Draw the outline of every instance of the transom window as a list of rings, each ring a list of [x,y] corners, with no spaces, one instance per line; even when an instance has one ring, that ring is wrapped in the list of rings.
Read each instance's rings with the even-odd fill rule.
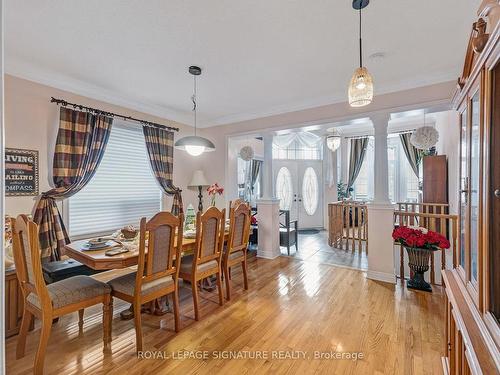
[[[108,233],[129,224],[137,225],[142,217],[149,218],[161,210],[161,191],[151,170],[141,127],[134,127],[114,122],[112,127],[108,143],[102,160],[94,176],[82,190],[69,199],[69,236],[78,236]]]

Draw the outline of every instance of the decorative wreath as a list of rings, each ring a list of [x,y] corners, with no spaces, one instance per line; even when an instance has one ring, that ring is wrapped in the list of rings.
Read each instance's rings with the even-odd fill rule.
[[[425,126],[417,129],[413,132],[410,138],[410,143],[418,149],[427,150],[436,145],[438,141],[439,137],[439,132],[434,128],[430,126]]]

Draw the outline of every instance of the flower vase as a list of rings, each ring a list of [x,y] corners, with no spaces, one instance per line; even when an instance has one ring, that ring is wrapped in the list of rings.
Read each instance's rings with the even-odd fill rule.
[[[211,206],[214,207],[215,207],[216,204],[215,203],[216,196],[214,195],[212,195],[211,202]]]
[[[423,248],[417,248],[413,247],[405,246],[408,254],[409,260],[408,265],[412,272],[413,270],[413,275],[407,282],[407,287],[413,289],[421,290],[423,291],[432,292],[431,285],[425,281],[424,276],[425,272],[429,271],[429,263],[431,255],[434,250]]]

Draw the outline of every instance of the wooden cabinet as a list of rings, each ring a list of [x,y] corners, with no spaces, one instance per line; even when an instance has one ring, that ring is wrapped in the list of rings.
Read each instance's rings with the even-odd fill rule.
[[[446,155],[439,155],[435,156],[423,156],[423,202],[428,203],[448,203],[448,181],[447,160]]]
[[[464,67],[453,102],[460,116],[459,126],[456,131],[460,133],[459,186],[459,250],[456,256],[454,270],[443,271],[443,281],[446,288],[446,345],[443,366],[446,374],[500,374],[500,232],[500,110],[500,26],[499,22],[500,6],[498,1],[482,1],[478,21],[474,23],[469,42]]]

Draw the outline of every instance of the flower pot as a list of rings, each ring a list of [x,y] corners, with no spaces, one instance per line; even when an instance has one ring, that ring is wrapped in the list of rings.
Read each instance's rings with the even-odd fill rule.
[[[413,289],[425,291],[432,292],[431,285],[425,281],[424,276],[425,272],[429,270],[429,263],[431,255],[434,250],[427,249],[423,248],[417,248],[405,246],[408,254],[409,260],[408,264],[410,269],[413,271],[413,275],[407,282],[407,287]]]

